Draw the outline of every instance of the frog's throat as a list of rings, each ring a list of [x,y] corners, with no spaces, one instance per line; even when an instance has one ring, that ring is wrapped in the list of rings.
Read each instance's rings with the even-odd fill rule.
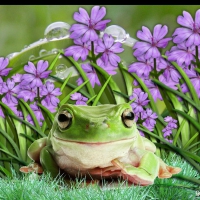
[[[136,135],[132,137],[128,138],[121,139],[119,140],[104,142],[82,142],[70,140],[67,140],[59,138],[53,135],[54,139],[57,140],[65,142],[68,142],[80,144],[86,144],[91,145],[89,144],[94,145],[100,145],[112,143],[118,142],[117,143],[121,141],[125,141],[128,140],[126,141],[130,140],[135,141],[137,137]]]

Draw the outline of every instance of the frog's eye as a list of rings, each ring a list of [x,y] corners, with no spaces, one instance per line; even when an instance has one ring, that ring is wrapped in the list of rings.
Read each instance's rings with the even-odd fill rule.
[[[125,126],[129,128],[131,128],[133,126],[134,122],[134,114],[132,110],[130,109],[126,109],[122,114],[122,120]]]
[[[57,120],[58,118],[58,124],[61,129],[65,129],[71,125],[72,119],[72,115],[67,111],[61,111],[63,112],[59,113]]]

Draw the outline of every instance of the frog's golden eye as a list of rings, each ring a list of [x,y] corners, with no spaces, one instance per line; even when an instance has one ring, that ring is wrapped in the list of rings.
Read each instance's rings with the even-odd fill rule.
[[[67,128],[71,125],[72,119],[72,115],[66,110],[61,112],[60,112],[57,119],[59,127],[62,129],[66,129]]]
[[[133,126],[134,122],[134,114],[132,110],[130,109],[125,109],[127,110],[123,110],[125,111],[123,112],[121,117],[123,122],[126,127],[131,128]]]

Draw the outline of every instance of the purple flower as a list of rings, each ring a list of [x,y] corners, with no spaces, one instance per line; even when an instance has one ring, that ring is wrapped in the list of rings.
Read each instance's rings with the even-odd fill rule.
[[[140,78],[142,76],[146,77],[150,75],[148,74],[153,70],[154,64],[154,62],[152,58],[150,59],[145,59],[144,55],[143,55],[139,57],[137,57],[137,60],[141,62],[134,62],[134,63],[130,65],[128,71],[132,73],[132,72],[137,74]]]
[[[22,79],[22,80],[21,84],[24,85],[30,84],[31,88],[35,87],[39,87],[43,85],[41,79],[47,78],[51,71],[45,71],[48,67],[48,63],[47,61],[39,60],[37,64],[37,69],[32,62],[28,62],[28,63],[29,64],[24,66],[24,70],[30,74],[23,74]]]
[[[75,100],[76,100],[76,105],[87,105],[86,102],[86,101],[89,99],[81,95],[81,93],[75,93],[73,94],[72,94],[70,99]]]
[[[111,65],[109,61],[107,65],[105,65],[105,64],[101,58],[100,58],[98,59],[97,60],[97,65],[99,66],[106,71],[109,75],[113,75],[117,73],[118,72],[114,71],[114,70],[118,69],[117,68]]]
[[[88,78],[89,79],[92,86],[94,88],[95,83],[98,85],[100,85],[100,82],[96,73],[95,69],[88,63],[84,64],[81,65],[84,71],[85,71]],[[83,79],[81,78],[80,78],[76,81],[78,85],[81,85],[83,83]]]
[[[20,83],[21,82],[22,74],[16,74],[12,76],[13,81],[16,83]]]
[[[144,80],[144,81],[150,92],[155,102],[157,101],[157,99],[163,100],[159,90],[159,87],[150,80]]]
[[[149,108],[147,108],[146,111],[141,112],[141,119],[144,120],[145,118],[145,124],[152,127],[153,129],[156,123],[155,119],[158,117],[156,113],[152,113],[154,112]]]
[[[82,42],[87,42],[88,40],[93,41],[97,40],[98,38],[98,33],[97,35],[96,31],[102,31],[106,28],[106,24],[110,22],[112,20],[102,20],[103,18],[106,14],[106,7],[94,6],[91,11],[91,15],[90,18],[86,10],[82,8],[79,8],[79,13],[77,12],[75,12],[73,17],[75,21],[76,21],[82,24],[73,24],[70,29],[69,31],[71,32],[70,37],[70,38],[75,39],[82,37]]]
[[[95,49],[97,53],[103,53],[101,57],[106,66],[107,65],[109,61],[111,65],[116,66],[117,66],[120,61],[120,57],[116,55],[116,53],[120,53],[124,51],[123,47],[122,49],[122,44],[119,42],[114,43],[114,38],[106,33],[104,33],[103,38],[98,40],[96,49]]]
[[[19,85],[21,86],[19,92],[18,91],[18,96],[16,97],[23,99],[27,102],[29,100],[32,102],[37,95],[37,88],[35,87],[33,88],[29,85]]]
[[[139,131],[140,135],[143,137],[145,137],[144,133],[140,130]]]
[[[133,90],[133,94],[131,95],[129,99],[131,100],[135,98],[136,100],[132,103],[131,104],[132,108],[134,112],[134,113],[141,112],[144,110],[143,107],[144,106],[146,106],[148,104],[149,100],[147,100],[148,94],[143,92],[140,88],[134,88]]]
[[[42,86],[40,94],[41,96],[45,96],[44,101],[46,101],[47,105],[51,104],[55,107],[56,107],[60,100],[55,96],[59,96],[63,93],[60,92],[60,88],[55,88],[54,83],[53,83],[49,81],[47,81],[45,85]]]
[[[65,49],[65,51],[64,55],[67,56],[73,56],[74,60],[75,60],[77,61],[80,57],[82,61],[86,60],[87,57],[89,52],[91,49],[91,43],[90,41],[86,42],[85,43],[81,41],[81,38],[77,38],[79,39],[74,40],[74,42],[76,45],[71,46]]]
[[[200,8],[198,11],[197,9],[195,16],[195,20],[193,20],[192,16],[187,11],[183,11],[183,16],[178,16],[177,21],[177,23],[183,26],[184,27],[178,28],[176,29],[172,36],[173,36],[173,42],[179,44],[185,41],[186,41],[185,45],[188,47],[189,47],[194,44],[196,46],[198,46],[200,43]]]
[[[171,40],[171,38],[167,38],[163,39],[166,34],[167,34],[168,30],[167,26],[165,25],[163,26],[159,24],[154,27],[153,36],[150,31],[147,27],[143,26],[142,27],[142,32],[140,29],[137,33],[137,37],[143,41],[136,42],[134,46],[133,45],[133,49],[136,49],[133,54],[136,57],[138,57],[144,54],[145,54],[145,59],[153,58],[157,58],[160,57],[160,53],[158,49],[159,48],[165,48],[170,40]]]
[[[12,68],[6,68],[9,63],[9,59],[8,58],[0,57],[0,81],[2,81],[1,75],[2,76],[7,76],[10,70],[12,70]]]
[[[172,134],[172,130],[176,128],[177,128],[177,123],[176,125],[177,121],[177,120],[174,119],[170,116],[168,116],[164,118],[164,121],[168,123],[167,125],[162,131],[164,134],[163,135],[165,139],[166,140],[171,143],[172,143],[172,140],[168,140],[170,139],[166,138]]]
[[[166,62],[166,68],[164,70],[163,75],[166,79],[167,83],[168,81],[169,83],[170,79],[174,82],[178,83],[180,78],[181,78],[180,74],[179,73],[175,68],[170,62]]]
[[[11,103],[16,104],[18,103],[18,99],[14,96],[17,94],[18,94],[19,90],[19,85],[16,85],[15,87],[15,82],[9,78],[8,78],[6,82],[7,83],[3,83],[2,86],[1,92],[4,93],[6,93],[2,100],[5,98],[7,103]]]
[[[168,60],[171,61],[176,61],[178,65],[182,67],[183,64],[185,64],[185,66],[188,66],[192,63],[190,62],[195,60],[195,46],[193,45],[189,47],[186,46],[185,42],[182,43],[177,45],[178,46],[173,46],[170,51],[165,54],[168,56]]]
[[[47,103],[44,99],[43,101],[42,99],[41,104],[48,109],[51,113],[55,113],[57,110],[57,106],[58,105],[54,106],[51,104],[47,104]]]
[[[166,137],[171,135],[172,134],[172,130],[171,127],[167,126],[166,125],[166,129],[165,127],[162,131],[164,133],[163,136]]]
[[[166,85],[167,86],[175,90],[177,90],[177,86],[175,85],[178,84],[171,79],[171,78],[167,81],[168,80],[164,77],[165,76],[161,74],[159,77],[159,81]]]

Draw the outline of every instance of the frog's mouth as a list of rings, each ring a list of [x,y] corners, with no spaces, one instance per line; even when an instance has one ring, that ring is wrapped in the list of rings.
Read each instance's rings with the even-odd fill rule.
[[[129,140],[135,141],[137,137],[137,136],[132,137],[130,138],[126,138],[118,140],[105,142],[83,142],[72,140],[68,140],[60,138],[57,137],[53,135],[53,137],[57,140],[65,142],[80,144],[93,145],[101,145],[114,143],[117,142],[115,143],[122,141],[131,141]]]

